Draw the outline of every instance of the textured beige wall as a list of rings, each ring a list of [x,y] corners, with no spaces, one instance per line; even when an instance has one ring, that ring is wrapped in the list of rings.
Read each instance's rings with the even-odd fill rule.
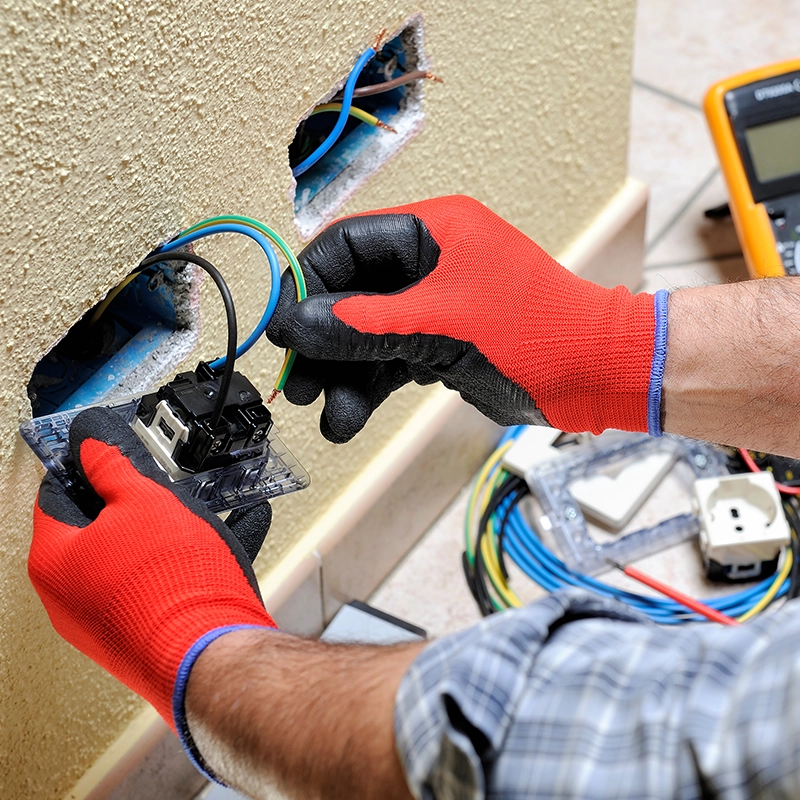
[[[0,15],[2,186],[0,313],[3,377],[0,387],[0,575],[0,798],[59,798],[140,707],[139,701],[56,637],[28,583],[25,568],[30,532],[30,511],[39,477],[38,465],[16,435],[16,426],[29,412],[25,389],[32,367],[63,333],[163,237],[207,215],[241,212],[264,220],[291,238],[294,234],[286,150],[299,117],[341,77],[382,26],[394,30],[413,13],[422,12],[427,53],[447,83],[426,88],[424,131],[354,198],[348,212],[458,191],[474,195],[551,249],[560,250],[585,227],[624,180],[634,0],[461,0],[311,0],[196,3],[188,0],[5,0]],[[345,447],[326,445],[316,431],[315,412],[278,403],[274,411],[284,438],[313,475],[313,489],[276,503],[276,522],[262,570],[274,565],[369,457],[414,412],[425,390],[409,389],[387,403],[367,432]],[[251,291],[267,270],[251,247],[227,239],[199,248],[222,268],[237,298],[243,328],[258,317],[264,293]],[[218,299],[209,284],[203,288],[201,341],[196,354],[206,357],[220,352],[224,334]],[[267,391],[281,357],[265,344],[241,364]]]

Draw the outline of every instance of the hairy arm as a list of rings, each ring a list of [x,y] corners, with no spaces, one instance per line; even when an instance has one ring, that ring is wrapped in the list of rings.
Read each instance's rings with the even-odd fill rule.
[[[207,764],[229,785],[253,798],[274,797],[275,789],[290,797],[394,800],[411,798],[395,747],[393,719],[395,695],[403,675],[424,645],[418,644],[385,647],[332,645],[265,630],[242,630],[218,638],[200,655],[191,673],[186,694],[186,716],[194,739]]]
[[[684,289],[674,292],[669,298],[669,328],[662,400],[662,414],[666,431],[714,442],[800,458],[800,281],[795,278],[751,280],[735,284]]]

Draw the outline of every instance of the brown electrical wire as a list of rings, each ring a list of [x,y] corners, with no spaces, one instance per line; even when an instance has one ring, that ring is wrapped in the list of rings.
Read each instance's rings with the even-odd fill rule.
[[[364,97],[383,93],[420,79],[428,79],[436,82],[443,83],[442,79],[429,72],[419,70],[410,72],[399,77],[385,82],[356,88],[353,93],[353,97]],[[341,98],[341,94],[332,99],[335,101]]]

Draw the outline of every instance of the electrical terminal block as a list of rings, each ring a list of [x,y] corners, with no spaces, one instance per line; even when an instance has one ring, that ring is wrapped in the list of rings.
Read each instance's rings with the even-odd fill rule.
[[[771,472],[741,474],[697,480],[694,485],[694,497],[695,509],[701,523],[700,544],[707,575],[713,580],[732,581],[761,579],[775,572],[781,550],[790,543],[790,530],[782,510],[781,499]]]
[[[271,415],[263,403],[260,393],[244,375],[234,371],[227,395],[224,413],[218,423],[213,424],[213,414],[219,391],[219,380],[207,364],[201,363],[196,371],[181,373],[154,393],[143,396],[137,409],[134,429],[153,455],[173,478],[180,478],[197,472],[226,466],[239,458],[238,454],[257,447],[264,441],[272,425]]]
[[[214,372],[202,363],[195,372],[182,373],[154,393],[98,404],[115,411],[132,427],[158,463],[176,484],[181,486],[192,496],[205,502],[210,511],[219,513],[239,508],[307,487],[310,482],[308,475],[279,438],[259,392],[243,374],[234,372],[221,421],[215,426],[210,423],[220,383]],[[21,435],[45,466],[77,498],[87,499],[87,489],[74,464],[69,449],[69,429],[74,419],[84,408],[77,408],[29,420],[20,426]]]

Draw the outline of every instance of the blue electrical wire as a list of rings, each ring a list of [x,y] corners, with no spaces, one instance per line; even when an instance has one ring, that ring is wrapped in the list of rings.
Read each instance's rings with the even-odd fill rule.
[[[503,549],[529,578],[550,592],[569,586],[579,587],[603,596],[620,600],[661,624],[677,624],[690,621],[705,620],[674,601],[626,591],[604,583],[582,573],[570,569],[546,547],[526,522],[518,508],[513,508],[508,515],[503,536]],[[774,580],[773,576],[745,590],[719,598],[713,598],[702,601],[707,605],[733,617],[741,616],[756,604],[769,589]],[[516,500],[512,496],[502,502],[495,512],[492,523],[497,529],[497,520],[502,519],[509,505]],[[501,440],[501,444],[520,435],[525,426],[518,426],[507,431]],[[776,599],[786,594],[791,584],[788,578],[776,595]]]
[[[292,176],[297,177],[305,172],[317,163],[335,144],[342,132],[347,122],[357,80],[366,64],[375,56],[376,52],[374,48],[370,47],[359,58],[348,77],[343,91],[342,106],[338,119],[332,131],[317,149],[312,152],[306,159],[292,169]]]
[[[259,323],[250,335],[236,350],[236,358],[247,352],[260,338],[264,333],[278,304],[280,289],[280,266],[274,249],[268,239],[256,229],[243,225],[228,223],[221,223],[203,228],[174,240],[169,241],[157,249],[156,253],[178,249],[208,236],[223,233],[238,233],[246,236],[257,242],[264,252],[270,265],[271,279],[270,292],[266,308]],[[227,358],[223,357],[208,364],[213,370],[223,367]]]

